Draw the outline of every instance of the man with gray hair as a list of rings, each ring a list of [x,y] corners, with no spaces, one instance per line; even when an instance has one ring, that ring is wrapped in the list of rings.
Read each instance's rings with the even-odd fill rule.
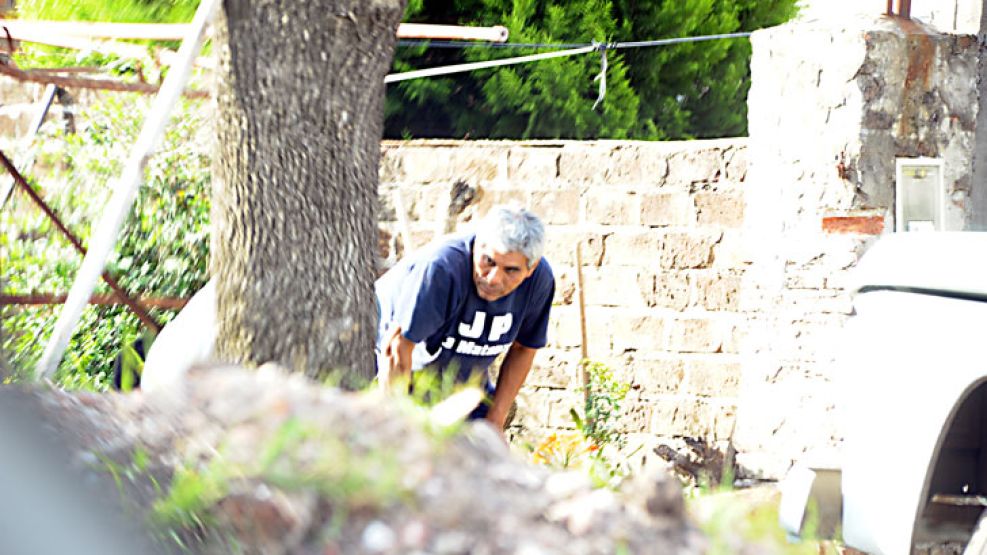
[[[455,236],[402,260],[377,281],[376,290],[380,311],[377,345],[378,353],[378,380],[386,389],[393,383],[405,383],[410,371],[432,366],[440,372],[455,372],[458,383],[478,378],[491,398],[472,413],[471,418],[485,418],[499,429],[503,428],[508,412],[530,369],[537,349],[545,346],[550,312],[555,290],[554,277],[549,264],[542,257],[544,246],[544,228],[537,216],[520,207],[495,206],[481,222],[475,233]],[[495,388],[490,382],[487,371],[498,355],[506,352]]]

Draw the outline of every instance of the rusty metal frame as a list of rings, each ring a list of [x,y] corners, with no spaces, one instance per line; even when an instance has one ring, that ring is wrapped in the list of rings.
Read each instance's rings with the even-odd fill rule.
[[[15,184],[25,192],[68,240],[79,253],[85,256],[87,251],[80,241],[65,225],[54,211],[27,182],[2,150],[0,150],[0,162],[14,179]],[[161,326],[148,312],[142,305],[129,296],[105,269],[101,277],[113,291],[119,300],[131,309],[138,318],[147,326],[156,333],[160,331]]]
[[[911,0],[887,0],[887,6],[886,15],[891,16],[897,16],[906,19],[910,19],[911,4]],[[897,5],[897,13],[894,12],[893,5],[896,1]]]
[[[28,295],[12,295],[0,294],[0,306],[13,305],[52,305],[63,304],[68,296],[64,294],[40,293],[36,293]],[[153,308],[172,310],[181,310],[188,302],[189,298],[161,297],[140,297],[135,301],[142,305]],[[119,298],[111,294],[93,294],[89,300],[89,304],[104,305],[119,305],[124,304]]]
[[[6,75],[19,81],[43,84],[53,84],[60,87],[115,91],[120,92],[133,92],[143,94],[156,94],[161,88],[157,85],[137,82],[131,83],[109,79],[100,79],[60,76],[51,71],[31,70],[22,70],[0,63],[0,74]],[[182,94],[189,98],[207,98],[211,95],[210,91],[189,89]]]

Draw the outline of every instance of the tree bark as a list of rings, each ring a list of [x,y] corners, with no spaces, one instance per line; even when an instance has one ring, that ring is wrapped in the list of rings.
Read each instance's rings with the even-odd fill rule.
[[[217,30],[218,155],[214,158],[212,216],[212,271],[217,285],[218,355],[225,360],[252,365],[273,361],[318,379],[337,375],[345,386],[358,387],[374,374],[373,348],[377,317],[373,292],[379,148],[383,127],[383,81],[391,62],[404,0],[324,0],[318,1],[226,0]]]

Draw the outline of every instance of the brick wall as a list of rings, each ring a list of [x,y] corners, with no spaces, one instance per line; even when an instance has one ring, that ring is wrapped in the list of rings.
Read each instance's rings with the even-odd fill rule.
[[[576,286],[576,247],[580,247],[584,288],[588,358],[609,364],[621,380],[632,384],[622,425],[639,443],[652,444],[660,438],[687,436],[726,441],[732,432],[741,378],[740,348],[746,319],[739,311],[740,288],[746,262],[740,229],[744,219],[744,179],[747,171],[745,139],[664,143],[622,142],[385,142],[381,167],[382,231],[393,259],[403,253],[405,240],[417,247],[445,231],[465,229],[493,204],[514,200],[539,213],[547,225],[548,242],[546,253],[558,279],[548,347],[540,352],[520,398],[515,433],[532,440],[559,428],[572,428],[569,409],[581,407],[579,362],[581,358],[580,310]]]

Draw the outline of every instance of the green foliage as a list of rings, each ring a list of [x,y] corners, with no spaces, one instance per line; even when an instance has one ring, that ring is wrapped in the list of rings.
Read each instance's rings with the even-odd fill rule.
[[[409,492],[402,480],[404,474],[394,451],[386,449],[356,449],[346,444],[331,430],[321,429],[297,419],[289,419],[282,424],[275,433],[259,450],[256,460],[234,462],[224,456],[222,447],[210,461],[179,467],[167,492],[153,504],[152,521],[163,535],[182,545],[181,538],[191,531],[207,528],[213,521],[210,510],[239,484],[247,484],[258,481],[287,492],[306,490],[329,499],[333,507],[330,533],[338,533],[350,511],[385,507],[408,496]]]
[[[18,0],[15,7],[18,18],[28,20],[75,21],[131,23],[184,23],[191,20],[199,3],[199,0]],[[82,51],[52,47],[27,42],[13,57],[21,68],[78,66],[91,67],[101,67],[117,74],[133,73],[154,66],[149,58],[141,60],[133,59],[123,59],[90,51]],[[159,42],[153,43],[177,49],[177,42]],[[152,81],[156,81],[158,76],[144,75]],[[147,41],[131,41],[141,44],[152,44]]]
[[[208,145],[201,132],[204,127],[201,101],[187,101],[181,106],[166,133],[160,150],[150,161],[146,176],[107,269],[131,295],[188,297],[205,282],[208,255],[210,166]],[[59,129],[59,121],[48,121],[32,148],[39,150],[36,168],[38,191],[86,245],[92,223],[99,217],[127,153],[138,133],[142,119],[133,115],[145,113],[150,99],[135,94],[106,95],[101,103],[89,106],[76,120],[83,123],[74,135]],[[0,274],[4,294],[67,293],[82,259],[38,208],[22,192],[15,191],[0,215],[0,256],[4,261]],[[118,351],[140,334],[140,321],[123,306],[90,306],[85,310],[55,380],[67,388],[105,389]],[[32,374],[62,306],[8,306],[2,308],[2,349],[18,379],[27,379]],[[174,316],[170,311],[151,311],[162,323]],[[96,292],[109,292],[102,283]]]
[[[621,405],[631,386],[616,379],[611,369],[603,363],[585,360],[580,365],[588,378],[584,389],[585,399],[582,416],[575,408],[569,411],[576,429],[576,433],[553,433],[532,449],[532,460],[537,463],[564,469],[582,469],[597,487],[617,488],[630,471],[627,461],[634,455],[620,452],[625,446],[625,436],[620,432],[618,421],[621,414]]]
[[[789,555],[836,555],[842,552],[837,541],[821,541],[816,538],[814,522],[819,520],[811,511],[807,519],[806,532],[802,541],[790,542],[779,523],[779,509],[780,495],[772,488],[757,488],[733,491],[729,487],[715,490],[699,489],[697,495],[687,499],[687,506],[697,518],[710,543],[708,553],[712,555],[727,555],[743,551]]]
[[[17,0],[15,7],[20,18],[35,20],[69,20],[82,21],[142,23],[146,22],[167,23],[179,23],[191,21],[199,0]]]
[[[585,389],[584,417],[580,417],[574,410],[570,412],[578,430],[601,449],[611,445],[622,447],[624,443],[623,435],[619,431],[616,419],[620,416],[621,405],[629,390],[631,385],[616,380],[611,369],[603,363],[585,360],[580,364],[588,379]]]
[[[410,80],[389,86],[386,98],[386,137],[553,138],[612,138],[655,139],[734,136],[746,134],[746,94],[749,87],[750,43],[744,38],[612,51],[608,51],[607,97],[596,111],[591,108],[598,94],[594,79],[601,71],[600,56],[591,54],[483,70],[437,79]],[[574,43],[634,41],[749,31],[782,23],[795,16],[797,0],[550,0],[539,2],[532,0],[420,0],[407,4],[406,21],[471,25],[505,25],[510,31],[510,42],[535,43]],[[394,61],[394,72],[407,70],[531,54],[531,49],[503,48],[432,49],[400,47]]]

